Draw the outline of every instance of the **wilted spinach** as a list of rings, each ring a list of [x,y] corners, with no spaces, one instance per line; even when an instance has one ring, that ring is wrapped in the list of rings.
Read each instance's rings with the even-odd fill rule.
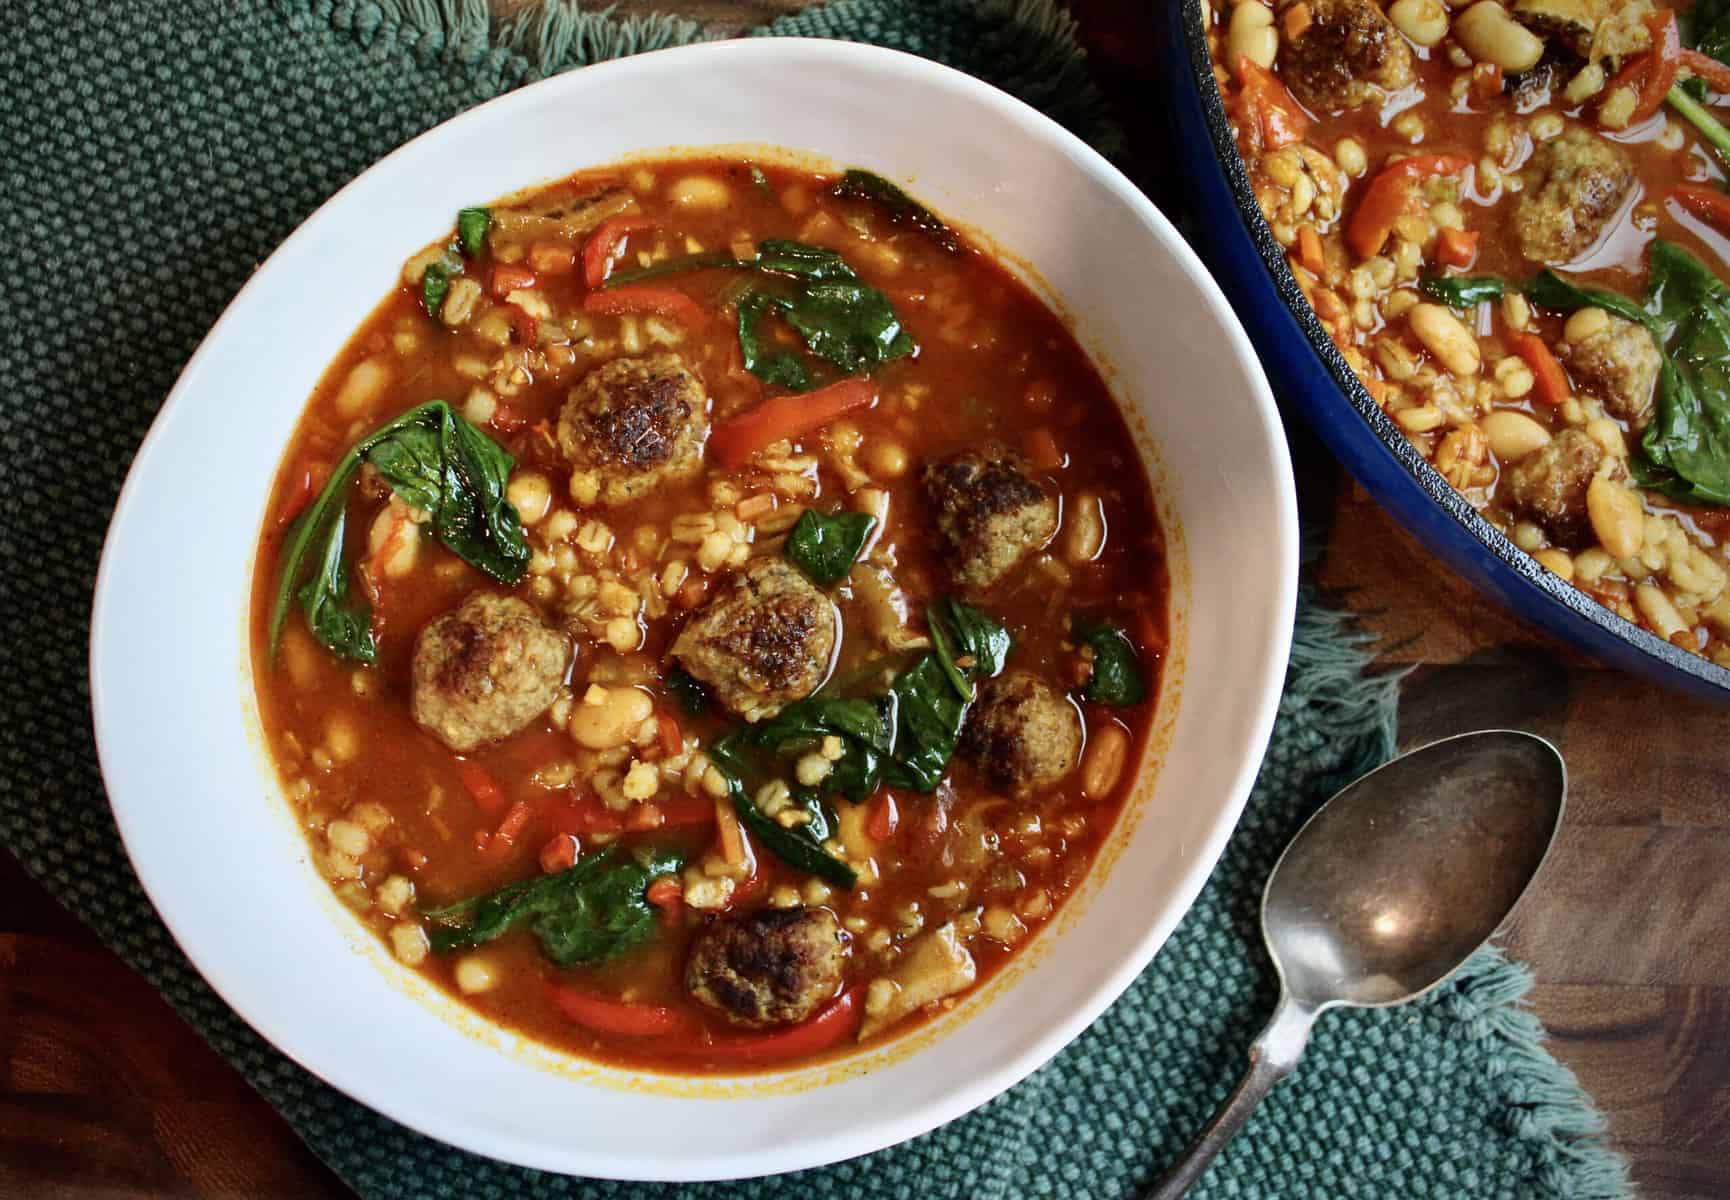
[[[430,947],[439,953],[471,948],[491,941],[528,921],[547,958],[560,967],[589,966],[612,959],[647,941],[656,927],[657,915],[644,893],[653,879],[677,873],[684,865],[683,854],[643,846],[630,851],[615,846],[584,858],[563,872],[520,881],[459,903],[425,912]]]
[[[794,525],[784,546],[784,556],[813,581],[823,586],[832,586],[845,578],[876,525],[876,518],[870,514],[848,511],[822,514],[808,507]]]
[[[377,651],[366,606],[347,603],[348,581],[343,555],[348,489],[363,463],[370,463],[403,501],[431,514],[431,529],[451,551],[500,583],[519,583],[531,555],[518,515],[504,495],[513,457],[440,400],[409,410],[358,442],[337,464],[323,490],[289,530],[281,558],[278,586],[271,621],[271,645],[274,652],[291,607],[298,600],[310,631],[335,654],[372,664]]]
[[[485,249],[486,239],[491,223],[490,209],[483,207],[472,207],[459,210],[457,221],[458,238],[462,251],[470,257],[478,256]]]
[[[784,826],[758,808],[747,788],[746,778],[756,774],[741,752],[745,731],[736,731],[710,745],[706,750],[711,762],[727,781],[729,796],[740,819],[749,832],[771,852],[794,869],[818,876],[843,889],[851,890],[857,882],[856,872],[846,863],[830,855],[821,845],[830,836],[830,825],[815,798],[808,795],[799,796],[798,802],[812,817],[807,823]]]
[[[1084,630],[1079,637],[1093,652],[1091,677],[1082,695],[1089,702],[1117,706],[1135,705],[1145,699],[1147,691],[1138,655],[1126,632],[1114,624],[1100,624]]]
[[[1421,279],[1419,285],[1421,292],[1451,307],[1469,308],[1482,301],[1500,299],[1509,287],[1505,280],[1494,276],[1428,276]]]
[[[878,206],[893,224],[915,229],[923,233],[943,249],[953,253],[960,249],[960,241],[952,229],[898,186],[876,174],[862,169],[853,168],[847,170],[832,190],[832,194],[839,198],[865,200]]]

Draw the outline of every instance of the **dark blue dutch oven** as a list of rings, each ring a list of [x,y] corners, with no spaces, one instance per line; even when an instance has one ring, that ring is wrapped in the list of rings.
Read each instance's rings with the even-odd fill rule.
[[[1204,0],[1156,0],[1164,26],[1160,31],[1161,68],[1175,140],[1187,182],[1195,244],[1243,322],[1282,401],[1300,411],[1353,476],[1421,542],[1457,572],[1526,621],[1610,665],[1720,703],[1730,703],[1730,672],[1668,643],[1616,615],[1536,563],[1479,514],[1420,456],[1366,391],[1319,323],[1287,265],[1286,255],[1261,216],[1216,88],[1202,21]]]

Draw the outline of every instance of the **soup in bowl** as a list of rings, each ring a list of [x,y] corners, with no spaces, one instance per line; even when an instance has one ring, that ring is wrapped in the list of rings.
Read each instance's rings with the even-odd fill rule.
[[[260,1032],[323,1078],[411,1127],[493,1156],[553,1170],[642,1178],[725,1178],[830,1162],[911,1136],[985,1101],[1057,1051],[1124,989],[1193,901],[1245,799],[1278,702],[1295,593],[1295,513],[1279,423],[1241,331],[1181,240],[1125,180],[1068,133],[976,81],[908,57],[855,46],[767,42],[660,53],[551,80],[467,114],[397,152],[329,202],[261,270],[192,361],[138,459],[110,534],[91,648],[97,733],[116,814],[145,888],[205,976]],[[692,69],[712,86],[704,112],[655,115],[650,98]],[[864,94],[888,106],[870,131],[844,119]]]

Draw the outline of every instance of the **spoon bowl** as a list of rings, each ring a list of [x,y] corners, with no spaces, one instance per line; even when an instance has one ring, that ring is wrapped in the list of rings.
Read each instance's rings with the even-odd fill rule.
[[[1565,793],[1565,767],[1551,744],[1528,733],[1497,730],[1449,737],[1392,760],[1341,790],[1305,824],[1277,862],[1264,893],[1261,917],[1264,937],[1290,996],[1318,1012],[1337,1005],[1379,1007],[1407,1002],[1442,983],[1506,918],[1538,870],[1560,825]]]
[[[1334,1007],[1384,1007],[1413,1001],[1451,976],[1503,923],[1537,874],[1561,823],[1566,794],[1566,768],[1554,745],[1520,731],[1489,730],[1447,738],[1395,758],[1335,794],[1300,830],[1270,872],[1261,909],[1263,935],[1282,986],[1274,1015],[1250,1049],[1248,1073],[1182,1160],[1149,1195],[1148,1200],[1177,1200],[1201,1174],[1273,1086],[1296,1066],[1317,1014]]]

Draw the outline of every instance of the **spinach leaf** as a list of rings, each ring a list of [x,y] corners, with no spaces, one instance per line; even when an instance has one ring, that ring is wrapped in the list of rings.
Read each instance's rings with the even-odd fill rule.
[[[376,661],[377,649],[370,627],[370,609],[363,602],[357,606],[345,605],[348,582],[342,559],[346,527],[346,511],[339,508],[323,532],[315,573],[299,591],[298,596],[306,622],[316,638],[341,656],[371,664]]]
[[[969,705],[949,679],[936,654],[927,653],[896,679],[890,691],[896,707],[897,726],[893,760],[886,772],[886,779],[893,784],[924,792],[935,791],[957,746]]]
[[[675,851],[645,849],[636,854],[612,847],[583,859],[563,872],[510,884],[489,893],[425,913],[431,949],[439,953],[471,948],[491,941],[528,921],[547,958],[560,967],[591,966],[612,959],[647,941],[656,928],[657,916],[644,895],[650,881],[680,871],[684,857]]]
[[[1126,706],[1140,703],[1146,697],[1147,691],[1137,652],[1125,631],[1116,625],[1102,624],[1081,633],[1081,640],[1093,650],[1092,675],[1082,695],[1088,702],[1117,706]]]
[[[442,263],[435,262],[427,266],[423,275],[422,286],[422,302],[429,316],[438,319],[442,305],[449,291],[452,272],[449,267]]]
[[[747,261],[738,260],[729,251],[706,252],[664,260],[645,266],[610,272],[602,286],[604,289],[672,274],[698,270],[724,268],[744,268],[752,265]]]
[[[711,744],[706,750],[711,762],[726,780],[730,799],[742,823],[757,840],[784,862],[796,869],[816,876],[850,891],[857,883],[857,875],[848,864],[830,855],[822,846],[829,830],[825,821],[820,831],[812,826],[817,822],[787,827],[763,813],[747,792],[744,780],[748,768],[739,751],[743,731],[736,731]]]
[[[1659,239],[1651,243],[1648,250],[1648,306],[1662,322],[1674,326],[1686,320],[1698,306],[1707,301],[1722,303],[1730,298],[1730,292],[1710,270],[1677,244]]]
[[[750,743],[788,758],[819,749],[827,736],[839,737],[844,751],[823,781],[823,791],[838,791],[857,804],[877,789],[894,747],[894,713],[887,699],[857,698],[813,698],[790,705],[774,718],[749,732]]]
[[[768,383],[799,392],[810,390],[813,384],[809,373],[798,355],[786,350],[772,352],[764,351],[758,329],[764,315],[773,310],[782,310],[792,303],[766,291],[752,290],[740,298],[737,304],[738,337],[740,342],[742,363],[746,369]]]
[[[708,696],[702,685],[693,677],[682,669],[674,668],[667,673],[663,682],[667,689],[675,697],[686,714],[692,716],[702,716],[708,709]]]
[[[953,253],[960,249],[960,243],[955,233],[946,224],[895,184],[869,171],[855,168],[846,171],[832,190],[834,197],[868,200],[883,210],[891,223],[915,229],[927,235],[942,248]]]
[[[1677,326],[1660,373],[1659,398],[1653,417],[1642,436],[1641,447],[1653,470],[1641,472],[1641,483],[1685,502],[1730,506],[1730,317],[1722,298],[1703,296]]]
[[[832,586],[845,578],[864,546],[876,523],[876,517],[865,513],[841,511],[826,515],[808,507],[791,530],[784,547],[784,557],[820,586]]]
[[[1500,299],[1509,287],[1505,280],[1494,276],[1427,276],[1420,280],[1419,289],[1426,295],[1452,307],[1469,308],[1482,301]]]
[[[282,554],[277,595],[271,620],[271,648],[274,653],[294,599],[298,598],[312,633],[337,655],[371,663],[377,657],[365,609],[344,606],[347,582],[342,556],[348,490],[362,463],[369,461],[405,502],[431,513],[433,530],[449,549],[487,575],[510,586],[520,581],[531,554],[518,515],[504,494],[513,460],[509,453],[461,417],[444,401],[432,401],[407,411],[358,442],[338,463],[324,489],[291,529]],[[313,563],[318,568],[302,587],[302,578]]]
[[[793,352],[766,350],[760,332],[763,319],[774,313],[799,333],[810,356],[845,375],[867,374],[886,361],[915,354],[918,347],[883,292],[864,284],[839,252],[790,240],[764,239],[752,259],[738,260],[726,252],[712,252],[659,263],[634,271],[614,272],[607,286],[684,271],[723,267],[752,271],[776,281],[773,285],[752,288],[735,300],[742,359],[747,370],[769,383],[796,391],[807,391],[817,383],[807,362]]]
[[[458,238],[463,252],[470,257],[476,257],[484,251],[491,222],[490,209],[483,207],[472,207],[459,210],[457,221]]]
[[[927,613],[928,623],[944,669],[964,699],[973,699],[971,679],[994,677],[1001,672],[1013,642],[1006,629],[981,610],[953,597],[946,596],[940,598],[929,607]]]
[[[1567,281],[1553,271],[1547,269],[1538,273],[1525,287],[1525,294],[1530,301],[1540,307],[1559,312],[1571,312],[1588,307],[1599,307],[1619,316],[1651,326],[1652,322],[1650,314],[1638,305],[1617,293],[1601,289],[1579,287]]]

